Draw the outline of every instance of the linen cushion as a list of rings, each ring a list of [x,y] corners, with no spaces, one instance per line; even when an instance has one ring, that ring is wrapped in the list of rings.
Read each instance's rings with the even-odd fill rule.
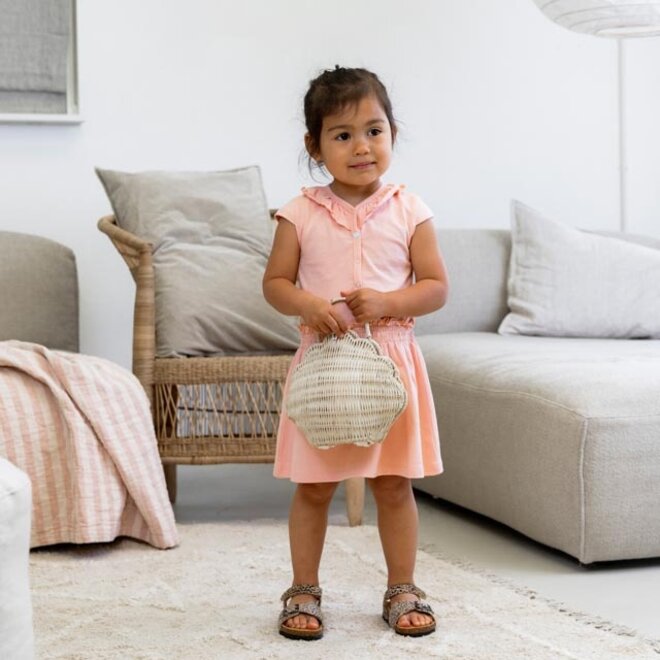
[[[514,201],[512,205],[512,245],[508,283],[508,305],[510,310],[497,329],[500,334],[518,334],[575,337],[660,338],[660,250],[612,237],[582,231],[545,218],[524,204]]]
[[[131,173],[100,169],[96,170],[109,198],[119,226],[154,244],[153,258],[155,277],[157,355],[161,357],[186,355],[191,356],[244,353],[265,353],[296,349],[298,341],[295,319],[278,314],[263,298],[261,284],[272,240],[272,228],[258,166],[226,171],[198,172],[154,171]]]

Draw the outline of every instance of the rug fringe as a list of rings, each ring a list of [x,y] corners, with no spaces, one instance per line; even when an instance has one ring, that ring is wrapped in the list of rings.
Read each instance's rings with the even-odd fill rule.
[[[570,608],[566,603],[549,598],[528,587],[521,585],[510,579],[494,574],[459,557],[448,554],[431,543],[420,543],[419,549],[430,555],[466,572],[477,574],[495,584],[503,586],[524,597],[544,603],[560,613],[579,622],[599,630],[610,632],[618,636],[631,638],[647,645],[656,654],[660,655],[660,639],[649,637],[632,628],[608,620],[598,616]],[[333,539],[348,552],[363,561],[363,557],[349,546],[337,539]],[[386,578],[387,574],[385,570],[379,570]]]
[[[509,578],[503,577],[492,573],[461,558],[447,554],[443,551],[439,550],[432,544],[424,543],[420,545],[420,549],[460,569],[477,574],[496,584],[506,587],[523,596],[546,604],[561,613],[586,625],[618,635],[637,639],[648,645],[656,654],[660,655],[660,639],[649,637],[632,628],[611,621],[598,616],[568,607],[566,603],[549,598],[528,587],[523,586]]]

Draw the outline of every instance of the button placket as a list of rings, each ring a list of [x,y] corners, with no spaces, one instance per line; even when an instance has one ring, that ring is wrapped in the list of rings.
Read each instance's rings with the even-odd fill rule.
[[[356,288],[360,288],[362,285],[362,269],[361,265],[362,257],[362,233],[360,229],[358,229],[358,224],[357,211],[354,216],[353,231],[352,230],[354,263],[353,274],[353,284]]]

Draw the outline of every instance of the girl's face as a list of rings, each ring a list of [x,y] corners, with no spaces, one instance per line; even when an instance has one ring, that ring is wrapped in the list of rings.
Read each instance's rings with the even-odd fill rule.
[[[331,188],[337,195],[354,203],[369,196],[381,186],[380,177],[389,167],[391,161],[393,137],[389,122],[383,109],[375,97],[369,96],[362,99],[354,106],[350,106],[335,114],[324,117],[320,139],[320,152],[311,156],[322,163],[334,178]]]

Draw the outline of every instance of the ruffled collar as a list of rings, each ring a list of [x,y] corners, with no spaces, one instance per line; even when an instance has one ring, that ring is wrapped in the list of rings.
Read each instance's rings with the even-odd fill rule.
[[[402,184],[384,184],[371,195],[354,207],[334,193],[329,186],[320,186],[308,188],[302,188],[302,194],[314,202],[327,209],[332,217],[337,223],[351,231],[362,226],[367,219],[382,205],[406,187]]]

